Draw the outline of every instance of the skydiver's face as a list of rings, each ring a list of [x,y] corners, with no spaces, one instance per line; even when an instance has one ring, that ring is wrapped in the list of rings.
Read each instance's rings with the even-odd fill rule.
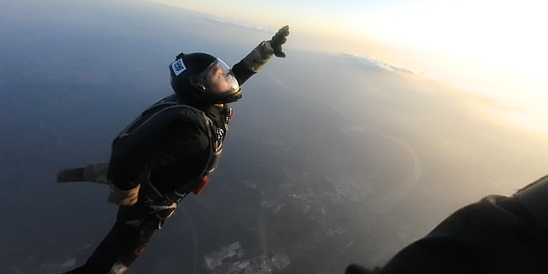
[[[231,91],[231,84],[229,78],[229,74],[224,71],[219,64],[215,64],[208,72],[207,77],[207,89],[213,92],[220,93]]]

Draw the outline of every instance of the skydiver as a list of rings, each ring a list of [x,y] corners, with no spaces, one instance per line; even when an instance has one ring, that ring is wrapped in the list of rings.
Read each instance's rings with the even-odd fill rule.
[[[123,130],[113,141],[110,159],[108,163],[93,164],[86,167],[61,170],[56,177],[58,182],[88,181],[106,183],[112,188],[107,201],[119,205],[115,225],[83,265],[64,274],[123,274],[145,248],[155,230],[160,229],[164,223],[175,211],[179,202],[191,191],[198,195],[209,181],[208,176],[216,167],[221,153],[229,122],[232,118],[232,109],[226,104],[238,101],[242,97],[240,86],[261,69],[273,55],[283,58],[287,55],[281,50],[289,33],[289,26],[284,26],[269,40],[262,42],[238,63],[231,68],[221,59],[206,53],[179,53],[169,67],[172,87],[175,93],[159,101],[146,110]]]

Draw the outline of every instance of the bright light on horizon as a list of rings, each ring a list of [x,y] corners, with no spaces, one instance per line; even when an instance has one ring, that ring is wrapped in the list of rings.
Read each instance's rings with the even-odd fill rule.
[[[545,52],[548,47],[548,41],[544,36],[544,27],[548,25],[548,17],[544,16],[545,4],[540,1],[510,1],[476,0],[438,1],[410,1],[400,5],[391,7],[353,20],[353,24],[347,27],[351,33],[365,38],[380,40],[384,42],[444,56],[455,58],[472,63],[498,68],[513,68],[520,67],[518,73],[539,77],[542,72],[541,63],[537,60],[548,62],[548,56]]]
[[[484,95],[505,102],[525,106],[523,110],[548,124],[548,93],[548,82],[544,67],[548,62],[548,40],[544,36],[544,29],[548,24],[548,17],[544,16],[545,4],[539,0],[508,1],[482,0],[394,0],[374,1],[340,0],[261,1],[239,0],[228,2],[216,0],[149,0],[205,13],[224,18],[261,26],[272,30],[289,23],[293,34],[299,33],[300,37],[292,37],[294,44],[308,49],[367,56],[415,71],[463,90]]]
[[[403,1],[397,5],[385,6],[364,16],[354,16],[354,20],[347,28],[350,34],[364,39],[373,40],[395,47],[392,55],[385,57],[398,64],[416,71],[423,71],[434,78],[445,82],[469,92],[479,93],[509,104],[521,106],[521,111],[528,114],[529,119],[539,120],[540,124],[548,125],[548,109],[544,106],[548,105],[548,80],[545,67],[548,62],[548,40],[543,35],[548,24],[548,17],[544,16],[546,3],[536,0],[511,1],[477,0],[462,0],[456,1],[442,0]]]
[[[399,50],[419,52],[434,57],[452,58],[464,63],[516,74],[519,78],[527,77],[544,80],[543,64],[548,63],[548,39],[544,38],[544,26],[548,26],[548,17],[544,16],[544,2],[537,0],[509,1],[481,0],[416,0],[402,1],[398,0],[372,1],[338,0],[262,1],[238,0],[228,2],[216,0],[148,0],[217,16],[263,26],[273,30],[288,23],[296,32],[313,34],[325,39],[345,39],[339,43],[341,48],[360,48],[364,41],[382,43]],[[402,65],[412,65],[419,67],[422,60],[415,60],[413,65],[409,57]],[[392,51],[398,58],[403,59],[402,54]],[[356,45],[349,45],[353,39]]]

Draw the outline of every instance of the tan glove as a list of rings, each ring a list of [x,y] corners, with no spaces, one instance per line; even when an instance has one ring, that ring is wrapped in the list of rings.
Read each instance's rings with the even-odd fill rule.
[[[110,184],[111,191],[110,192],[108,197],[107,202],[118,205],[123,206],[130,206],[135,204],[138,200],[140,185],[138,185],[134,188],[129,190],[123,190],[118,188],[112,184]]]

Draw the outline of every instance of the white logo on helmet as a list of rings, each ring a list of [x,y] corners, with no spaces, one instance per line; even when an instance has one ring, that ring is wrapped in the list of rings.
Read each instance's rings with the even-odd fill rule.
[[[172,69],[176,76],[178,76],[187,69],[182,59],[177,59],[176,61],[171,64]]]

